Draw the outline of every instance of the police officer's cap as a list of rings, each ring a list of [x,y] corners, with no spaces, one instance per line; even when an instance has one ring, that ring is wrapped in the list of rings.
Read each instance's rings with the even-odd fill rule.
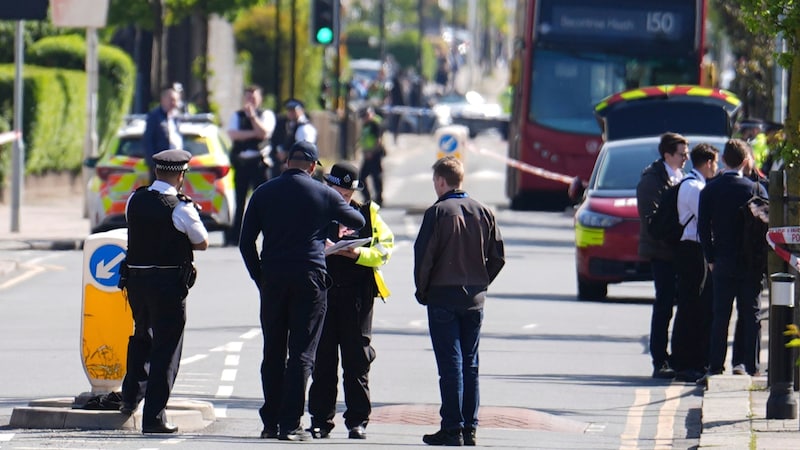
[[[329,174],[325,175],[324,177],[327,182],[346,189],[355,190],[359,191],[363,189],[363,183],[358,178],[359,170],[353,165],[346,162],[340,162],[333,165]]]
[[[296,99],[290,99],[286,101],[284,105],[287,110],[293,109],[304,108],[304,106],[302,102]]]
[[[319,153],[316,145],[308,141],[300,140],[302,141],[295,142],[289,150],[288,155],[288,160],[300,160],[314,162],[320,165],[322,165],[319,160]]]
[[[155,168],[158,170],[172,172],[181,172],[188,169],[188,164],[192,156],[190,152],[180,149],[170,149],[159,152],[152,156],[155,164]]]

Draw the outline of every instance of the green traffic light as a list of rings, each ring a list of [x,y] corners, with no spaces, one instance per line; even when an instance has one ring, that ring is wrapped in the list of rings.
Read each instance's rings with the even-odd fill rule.
[[[321,27],[316,34],[316,40],[321,44],[330,44],[333,39],[333,30],[328,27]]]

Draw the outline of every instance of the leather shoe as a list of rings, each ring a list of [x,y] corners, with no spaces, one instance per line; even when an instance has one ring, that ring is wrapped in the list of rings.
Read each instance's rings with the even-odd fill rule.
[[[307,430],[314,439],[325,439],[330,437],[330,430],[326,428],[317,427],[307,428],[306,432]]]
[[[348,438],[353,439],[366,439],[367,435],[365,429],[362,425],[359,425],[354,427],[349,430]]]
[[[146,434],[151,434],[149,433],[158,434],[169,434],[178,432],[178,427],[174,425],[167,423],[157,423],[159,424],[147,425],[143,425],[142,432]]]
[[[132,415],[135,411],[137,407],[136,405],[128,403],[123,402],[120,407],[119,409],[120,413],[127,415]]]

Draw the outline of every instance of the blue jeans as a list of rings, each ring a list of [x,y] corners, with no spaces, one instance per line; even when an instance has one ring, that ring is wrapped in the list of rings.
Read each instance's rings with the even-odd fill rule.
[[[442,403],[440,411],[442,429],[449,430],[466,428],[476,428],[478,423],[479,391],[479,365],[478,348],[483,315],[483,309],[470,310],[463,308],[436,306],[427,306],[429,331],[438,368],[441,399]]]

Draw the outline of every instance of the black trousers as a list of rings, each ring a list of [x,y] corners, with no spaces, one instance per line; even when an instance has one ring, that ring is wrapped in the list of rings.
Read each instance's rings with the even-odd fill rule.
[[[181,281],[177,271],[154,272],[147,274],[131,274],[127,285],[127,295],[134,321],[134,334],[129,339],[127,358],[127,371],[122,384],[122,401],[135,406],[144,398],[143,425],[152,425],[166,422],[166,406],[179,369],[186,318],[185,301],[188,291]]]
[[[692,370],[704,372],[708,364],[708,355],[712,316],[712,304],[713,294],[711,274],[708,270],[701,246],[698,242],[690,241],[681,241],[676,248],[676,262],[675,266],[678,284],[677,306],[674,322],[671,345],[671,361],[675,370]]]
[[[312,382],[309,392],[309,412],[312,417],[312,427],[330,430],[334,427],[338,382],[339,351],[341,348],[341,363],[343,371],[343,384],[346,409],[344,413],[345,426],[349,429],[359,425],[366,426],[371,412],[371,406],[368,379],[370,365],[376,355],[371,343],[374,299],[372,295],[373,287],[369,279],[370,284],[344,287],[333,287],[328,292],[328,307],[321,337],[317,350]]]
[[[363,194],[365,201],[373,200],[382,206],[383,204],[383,179],[382,156],[373,154],[368,157],[364,154],[364,159],[360,171],[359,178],[364,183]],[[374,188],[374,197],[371,193],[367,180],[368,177],[371,177]]]
[[[313,368],[318,343],[326,311],[327,290],[331,283],[330,277],[325,270],[316,269],[301,273],[272,273],[262,278],[260,291],[261,303],[260,319],[264,339],[263,358],[261,368],[262,388],[265,402],[259,411],[265,429],[273,430],[278,426],[282,432],[289,432],[297,428],[304,413],[307,382]]]
[[[252,158],[247,160],[241,161],[234,165],[234,189],[236,202],[234,220],[228,235],[228,242],[231,244],[238,244],[240,231],[248,193],[251,189],[254,190],[263,183],[267,181],[267,168],[262,162],[260,158]]]

